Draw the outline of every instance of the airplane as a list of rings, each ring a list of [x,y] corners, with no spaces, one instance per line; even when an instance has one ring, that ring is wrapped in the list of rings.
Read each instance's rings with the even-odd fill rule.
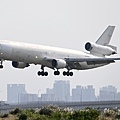
[[[95,43],[91,42],[87,42],[85,45],[85,49],[89,52],[84,52],[76,50],[68,49],[61,48],[48,46],[32,44],[28,43],[18,42],[7,40],[0,40],[0,67],[2,70],[3,66],[3,61],[8,60],[8,61],[12,61],[12,66],[15,68],[19,68],[23,69],[30,66],[30,64],[39,65],[41,65],[41,70],[37,72],[38,76],[48,76],[48,72],[43,69],[46,67],[50,68],[54,70],[54,75],[60,75],[60,73],[59,69],[63,69],[65,68],[68,70],[64,71],[63,72],[63,76],[73,76],[73,72],[71,70],[75,69],[76,70],[83,70],[95,68],[113,63],[116,61],[114,60],[120,60],[120,58],[116,58],[106,57],[112,55],[117,54],[117,47],[110,45],[109,44],[111,38],[114,30],[115,26],[108,26],[101,36],[98,39]]]

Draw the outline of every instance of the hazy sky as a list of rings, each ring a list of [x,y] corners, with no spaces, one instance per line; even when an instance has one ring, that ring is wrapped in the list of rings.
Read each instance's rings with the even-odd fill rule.
[[[111,44],[118,46],[118,55],[113,57],[120,56],[120,0],[0,0],[0,39],[5,39],[33,43],[45,45],[57,46],[59,47],[68,48],[85,51],[84,45],[88,40],[93,42],[97,40],[97,39],[106,28],[109,25],[115,25],[116,27],[112,39]],[[118,61],[114,64],[111,64],[107,66],[91,70],[81,71],[74,71],[74,77],[54,76],[52,70],[46,68],[49,72],[49,77],[38,77],[36,74],[40,67],[38,64],[38,66],[32,65],[28,68],[22,70],[13,68],[11,62],[5,61],[4,64],[4,69],[0,71],[0,100],[6,100],[7,84],[26,84],[26,90],[30,93],[38,93],[39,88],[41,90],[40,93],[45,93],[46,88],[52,88],[55,80],[70,80],[71,88],[73,88],[77,85],[87,86],[88,85],[94,85],[94,86],[98,93],[99,87],[110,85],[116,86],[120,92],[120,61]]]

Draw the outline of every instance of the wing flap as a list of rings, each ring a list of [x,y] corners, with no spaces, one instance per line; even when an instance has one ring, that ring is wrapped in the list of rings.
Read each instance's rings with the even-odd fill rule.
[[[114,63],[116,61],[113,60],[109,60],[111,61],[87,61],[87,64],[90,65],[101,64],[105,64],[105,63],[109,64],[110,63]]]

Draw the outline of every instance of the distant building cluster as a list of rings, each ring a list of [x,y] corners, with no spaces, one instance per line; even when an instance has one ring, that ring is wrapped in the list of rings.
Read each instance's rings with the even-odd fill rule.
[[[117,88],[113,87],[115,86],[110,86],[110,85],[106,87],[102,87],[99,92],[98,100],[102,101],[109,100],[120,100],[120,92],[117,92]]]
[[[8,84],[7,87],[7,103],[15,104],[29,102],[38,101],[38,97],[37,94],[31,94],[26,92],[25,88],[25,84]]]
[[[95,101],[96,100],[95,91],[95,90],[92,85],[90,85],[86,87],[78,86],[75,87],[77,88],[72,89],[72,101],[78,101],[76,102],[80,101],[82,102],[83,101]]]
[[[70,82],[68,81],[64,81],[60,80],[62,81],[55,81],[55,82],[52,89],[47,88],[46,90],[46,94],[41,94],[41,98],[40,96],[39,100],[44,101],[66,101],[70,100]]]
[[[72,90],[70,95],[70,82],[68,81],[58,80],[60,81],[55,81],[55,82],[52,89],[48,88],[47,87],[46,92],[45,94],[41,94],[40,98],[39,96],[39,92],[36,94],[27,93],[25,89],[25,84],[8,84],[7,87],[7,103],[17,104],[19,103],[23,103],[39,101],[66,101],[66,102],[70,101],[74,102],[91,101],[101,101],[116,100],[120,100],[120,92],[117,92],[117,88],[111,85],[104,87],[100,88],[99,93],[96,97],[95,90],[92,85],[89,85],[85,87],[78,85],[74,88]]]

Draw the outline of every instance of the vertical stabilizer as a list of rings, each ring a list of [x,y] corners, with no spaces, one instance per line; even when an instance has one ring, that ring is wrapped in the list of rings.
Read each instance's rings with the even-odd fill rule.
[[[99,38],[96,42],[97,44],[102,45],[108,45],[112,36],[113,32],[115,28],[115,26],[108,26],[107,28]]]

